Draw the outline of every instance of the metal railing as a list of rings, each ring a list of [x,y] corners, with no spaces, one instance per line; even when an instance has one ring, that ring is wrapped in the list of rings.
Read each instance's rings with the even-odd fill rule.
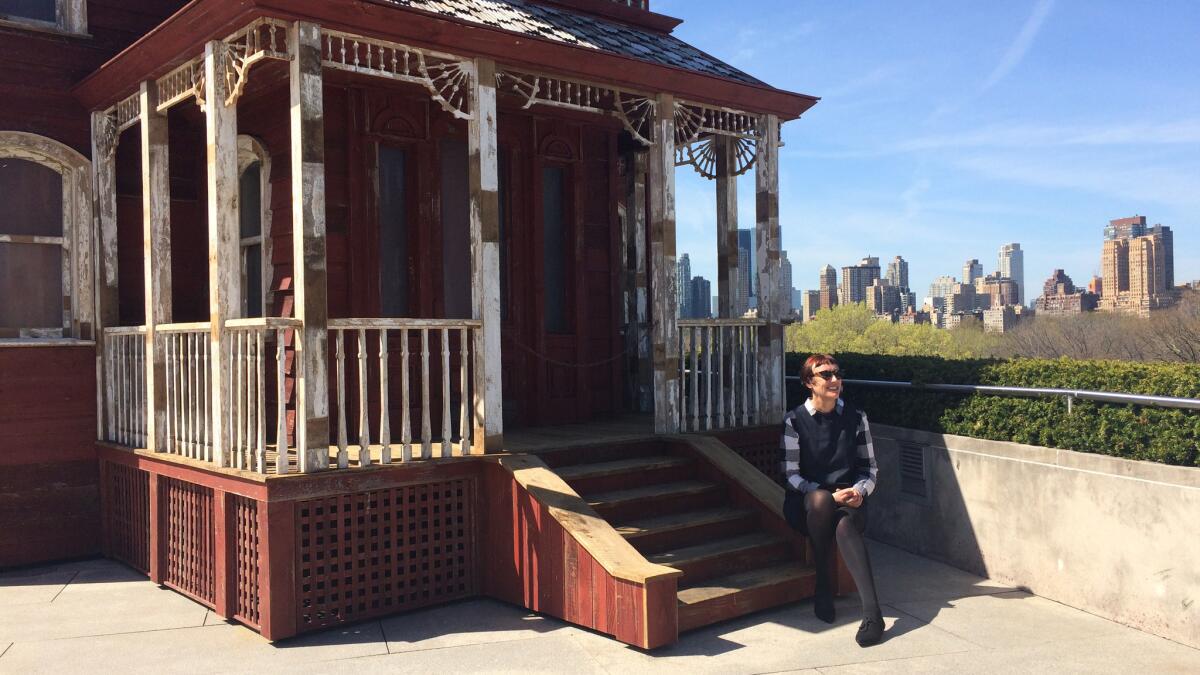
[[[1004,386],[924,383],[916,383],[900,381],[889,381],[848,379],[844,382],[849,385],[882,388],[912,389],[930,392],[1040,398],[1065,398],[1070,413],[1075,400],[1088,400],[1106,403],[1195,410],[1200,410],[1200,399],[1148,395],[1073,389],[1051,388],[1035,388]],[[785,378],[790,381],[800,381],[802,377],[790,375]]]

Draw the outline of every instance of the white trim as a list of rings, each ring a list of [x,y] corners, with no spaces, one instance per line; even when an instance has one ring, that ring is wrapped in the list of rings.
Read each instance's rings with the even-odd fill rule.
[[[94,332],[95,316],[93,277],[94,262],[93,239],[91,162],[82,155],[65,145],[47,137],[20,131],[0,131],[0,158],[15,158],[40,164],[60,174],[62,178],[63,229],[61,237],[30,237],[4,234],[0,240],[9,243],[24,243],[61,246],[63,250],[62,293],[64,297],[62,327],[26,327],[36,332],[48,331],[60,333],[54,337],[90,338]]]

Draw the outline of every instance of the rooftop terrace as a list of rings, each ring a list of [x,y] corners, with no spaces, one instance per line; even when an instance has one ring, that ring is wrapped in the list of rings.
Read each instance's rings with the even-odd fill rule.
[[[176,672],[440,672],[702,673],[979,672],[1054,670],[1061,672],[1197,672],[1200,668],[1199,651],[881,544],[872,547],[887,627],[883,644],[862,650],[852,641],[859,619],[856,597],[839,600],[839,620],[831,627],[816,621],[808,601],[686,633],[676,645],[647,654],[600,635],[490,600],[473,600],[313,634],[273,644],[248,629],[218,620],[209,610],[112,561],[97,560],[40,567],[0,575],[0,672],[24,673],[77,671]]]

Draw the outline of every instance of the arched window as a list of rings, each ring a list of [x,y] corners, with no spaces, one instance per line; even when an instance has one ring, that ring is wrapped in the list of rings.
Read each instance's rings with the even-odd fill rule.
[[[93,339],[94,303],[90,163],[81,154],[49,138],[22,132],[0,131],[0,220],[0,339],[74,338]]]
[[[238,137],[240,254],[242,281],[242,298],[241,315],[248,318],[265,316],[269,301],[269,289],[271,281],[271,252],[270,237],[271,219],[270,196],[270,157],[263,145],[257,139],[243,135]]]

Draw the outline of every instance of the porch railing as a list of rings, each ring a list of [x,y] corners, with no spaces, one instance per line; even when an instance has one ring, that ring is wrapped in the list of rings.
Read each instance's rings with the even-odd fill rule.
[[[144,446],[146,442],[145,326],[105,328],[103,332],[105,369],[106,375],[104,386],[105,418],[104,441],[130,446]]]
[[[288,345],[295,346],[300,337],[301,320],[287,318],[255,318],[226,321],[227,338],[225,342],[230,370],[228,382],[230,416],[227,423],[228,453],[225,466],[262,473],[273,471],[278,474],[300,472],[293,443],[289,443],[288,424]],[[295,368],[300,368],[300,359],[293,359],[290,364]],[[274,402],[268,399],[268,391],[273,391]]]
[[[470,455],[473,422],[471,415],[472,387],[471,367],[474,332],[481,327],[481,321],[385,318],[330,320],[331,348],[335,361],[335,391],[330,400],[336,419],[337,468],[350,467],[351,441],[355,441],[355,466],[367,466],[377,462],[387,464],[397,460],[394,450],[399,450],[399,461],[408,462],[418,456],[422,459]],[[398,439],[392,424],[393,411],[400,413]]]
[[[758,334],[766,322],[749,319],[685,319],[678,321],[681,360],[680,395],[680,429],[684,431],[712,430],[734,428],[762,423],[757,364]]]
[[[165,360],[167,445],[165,452],[198,460],[213,461],[211,410],[210,323],[205,322],[158,325],[155,332],[163,342]]]

